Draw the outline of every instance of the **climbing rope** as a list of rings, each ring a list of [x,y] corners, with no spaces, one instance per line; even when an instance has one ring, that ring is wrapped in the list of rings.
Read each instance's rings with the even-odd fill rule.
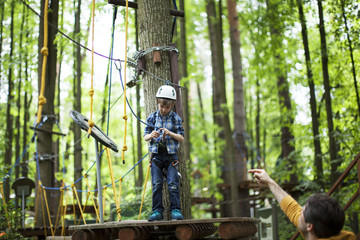
[[[144,201],[146,189],[148,179],[151,165],[151,164],[150,162],[147,170],[146,178],[144,184],[144,189],[143,191],[141,204],[139,212],[138,220],[140,220],[142,209]]]
[[[94,24],[95,16],[95,0],[92,0],[92,38],[91,65],[91,88],[89,92],[90,100],[90,117],[88,121],[89,128],[88,131],[88,137],[90,136],[92,129],[94,125],[94,121],[92,120],[93,114],[93,100],[94,90],[93,86],[94,68],[94,44],[95,22]]]
[[[73,193],[76,197],[78,205],[81,215],[81,216],[83,220],[84,224],[86,224],[86,223],[83,213],[81,206],[81,204],[77,193],[75,184],[72,184]],[[75,226],[76,224],[76,217],[75,219]],[[74,214],[75,216],[75,213]]]
[[[43,56],[42,70],[41,77],[41,85],[40,90],[38,108],[37,119],[37,123],[38,125],[41,121],[42,110],[43,106],[46,102],[46,98],[44,96],[45,86],[46,70],[48,51],[48,5],[49,1],[47,0],[46,0],[44,6],[44,33],[44,37],[43,48],[41,49],[41,53]]]
[[[126,0],[126,5],[125,24],[125,59],[124,78],[125,85],[124,90],[124,112],[123,119],[125,120],[124,127],[124,142],[122,150],[122,159],[124,165],[125,163],[125,151],[127,151],[126,139],[127,135],[127,120],[128,118],[126,112],[126,78],[127,60],[127,47],[128,29],[128,0]]]
[[[85,174],[84,177],[85,178],[88,189],[88,194],[89,192],[93,203],[93,205],[96,215],[98,221],[100,222],[100,219],[97,207],[96,206],[96,205],[93,195],[92,195],[90,186],[87,176],[89,175]]]
[[[43,194],[46,206],[47,213],[48,215],[48,219],[51,231],[53,238],[55,235],[55,234],[51,220],[51,218],[49,208],[46,194],[46,190],[45,190],[44,186],[41,186],[43,190]],[[45,224],[45,220],[44,223],[45,226],[43,227],[47,226]]]
[[[115,201],[116,209],[118,216],[119,222],[121,219],[121,209],[118,200],[116,196],[115,183],[113,174],[111,158],[110,153],[110,149],[106,147],[105,148],[107,157],[110,173],[112,184],[112,185],[114,196]]]

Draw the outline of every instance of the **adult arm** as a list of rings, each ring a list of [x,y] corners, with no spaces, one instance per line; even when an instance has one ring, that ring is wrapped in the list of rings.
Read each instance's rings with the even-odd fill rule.
[[[273,194],[275,198],[279,203],[288,195],[273,179],[269,176],[265,170],[261,169],[251,169],[247,171],[250,173],[254,173],[254,177],[259,184],[263,183],[264,184],[270,189]]]

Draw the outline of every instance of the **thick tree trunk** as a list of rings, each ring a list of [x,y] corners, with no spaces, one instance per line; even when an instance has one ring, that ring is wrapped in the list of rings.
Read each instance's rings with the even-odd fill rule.
[[[39,158],[39,168],[40,172],[36,175],[41,177],[36,183],[38,189],[40,179],[42,185],[48,187],[55,187],[53,154],[54,155],[52,135],[48,133],[39,131],[37,141],[37,151]],[[54,115],[54,105],[56,72],[57,52],[56,46],[54,43],[56,32],[55,28],[48,28],[48,58],[46,71],[44,96],[47,101],[43,106],[42,117],[43,118],[47,115]],[[53,25],[57,27],[58,23],[58,1],[51,1],[48,18]],[[47,191],[47,197],[50,207],[50,215],[56,215],[57,206],[53,201],[49,201],[52,199],[51,192]],[[42,215],[44,215],[40,204],[38,204],[37,217],[36,227],[44,226]],[[39,49],[43,48],[44,34],[43,36],[44,22],[42,19],[40,23]],[[41,85],[41,73],[43,58],[42,54],[39,54],[39,64],[38,68],[39,90]],[[47,120],[42,126],[43,129],[52,131],[53,127],[53,122]],[[44,16],[43,8],[44,9],[45,0],[41,0],[41,15]],[[46,219],[46,225],[50,225],[46,217]],[[42,193],[41,197],[43,197]]]
[[[138,13],[140,45],[140,50],[145,50],[153,47],[156,43],[160,46],[169,46],[171,37],[171,19],[169,13],[170,5],[170,1],[154,0],[140,0],[138,3]],[[183,144],[180,144],[180,148],[178,151],[178,157],[181,164],[179,170],[182,177],[181,181],[182,185],[180,189],[181,206],[184,217],[188,219],[191,215],[190,200],[190,187],[186,169],[187,164],[184,159],[184,153]],[[155,79],[148,74],[145,74],[143,80],[143,86],[145,105],[145,112],[147,117],[152,112],[157,110],[155,95],[159,87],[165,83]],[[153,60],[153,55],[152,53],[145,55],[146,66],[146,70],[159,77],[165,80],[170,80],[171,78],[169,52],[161,51],[161,63],[157,66]],[[170,219],[169,208],[169,201],[167,187],[164,183],[163,194],[163,201],[165,209],[164,215],[165,219]],[[176,101],[181,101],[181,97],[179,96]]]
[[[326,35],[324,22],[323,15],[322,0],[317,0],[318,4],[319,20],[319,27],[321,43],[321,51],[322,65],[323,75],[324,93],[326,106],[327,120],[329,140],[329,151],[330,157],[331,173],[330,177],[331,179],[331,183],[334,184],[340,174],[336,171],[338,167],[341,163],[338,158],[338,147],[336,143],[334,126],[333,123],[331,93],[330,81],[328,67],[328,57],[326,39]]]
[[[13,116],[11,113],[11,107],[14,101],[14,97],[13,92],[14,88],[13,73],[14,69],[12,64],[10,64],[8,72],[8,96],[7,100],[6,121],[5,144],[5,157],[4,162],[5,166],[11,167],[12,163],[12,152],[13,130]],[[9,62],[13,62],[14,40],[14,18],[15,4],[15,0],[11,0],[11,12],[10,35],[10,43]],[[6,202],[10,201],[9,200],[10,192],[10,187],[9,178],[6,178],[4,182],[4,193]]]
[[[226,187],[223,192],[225,202],[230,204],[222,204],[221,213],[223,217],[228,216],[239,216],[239,203],[237,181],[235,173],[234,154],[234,143],[230,126],[229,113],[229,109],[227,109],[227,105],[225,83],[225,78],[224,61],[222,41],[221,15],[217,18],[214,0],[207,0],[207,4],[206,6],[209,30],[213,76],[213,102],[214,122],[223,128],[217,137],[225,139],[225,145],[222,151],[222,158],[224,159],[225,165],[223,169],[222,176],[224,182],[230,185],[229,188]]]
[[[3,89],[2,83],[1,78],[2,80],[1,73],[1,68],[3,59],[2,58],[2,53],[3,37],[3,25],[4,15],[5,7],[4,9],[5,3],[5,1],[1,1],[0,4],[0,12],[1,10],[0,17],[0,89]]]
[[[242,59],[240,51],[241,47],[238,14],[236,8],[236,4],[235,0],[227,0],[228,17],[230,28],[231,57],[232,61],[233,82],[234,80],[233,89],[234,101],[233,105],[234,117],[234,132],[235,136],[234,138],[235,142],[234,157],[236,169],[236,174],[239,182],[246,181],[247,179],[247,162],[248,156],[246,142],[245,138],[246,128],[245,96],[243,84]],[[239,189],[239,200],[240,216],[249,217],[250,215],[250,207],[248,199],[249,197],[249,193],[247,189]]]
[[[294,121],[294,116],[293,116],[288,82],[287,81],[286,71],[285,68],[286,64],[283,56],[280,49],[284,49],[282,45],[281,26],[279,17],[279,13],[277,11],[279,3],[275,0],[266,0],[267,9],[269,16],[269,21],[271,40],[272,49],[274,54],[274,72],[276,73],[277,81],[278,98],[279,98],[281,133],[281,150],[280,161],[287,161],[286,166],[290,174],[290,182],[296,184],[298,181],[297,175],[295,171],[296,169],[296,160],[293,154],[295,150],[294,141],[294,136],[292,132],[291,127]]]
[[[299,16],[302,28],[302,36],[305,54],[305,59],[307,71],[307,75],[310,95],[310,103],[312,122],[313,139],[314,149],[314,161],[316,177],[316,181],[319,185],[323,186],[323,168],[321,146],[319,136],[319,122],[317,112],[317,107],[315,91],[315,85],[313,80],[313,76],[311,64],[310,52],[309,48],[308,39],[307,29],[305,17],[303,10],[303,5],[302,0],[297,0],[297,3],[299,12]]]

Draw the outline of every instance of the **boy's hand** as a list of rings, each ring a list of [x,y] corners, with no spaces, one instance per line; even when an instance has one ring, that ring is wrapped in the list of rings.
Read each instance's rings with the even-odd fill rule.
[[[160,131],[163,131],[163,134],[164,136],[172,134],[171,133],[171,131],[167,130],[169,129],[164,128],[160,128]]]
[[[159,132],[154,130],[155,131],[152,131],[150,135],[151,135],[151,138],[157,138],[161,135],[160,134]]]

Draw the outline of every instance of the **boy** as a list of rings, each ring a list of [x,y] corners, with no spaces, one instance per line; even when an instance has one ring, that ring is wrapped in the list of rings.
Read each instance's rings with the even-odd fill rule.
[[[163,220],[163,214],[164,208],[162,202],[162,192],[164,177],[165,177],[168,185],[171,216],[173,220],[182,220],[183,218],[181,213],[180,202],[179,179],[178,172],[176,166],[179,162],[177,160],[177,151],[179,147],[179,142],[184,141],[184,130],[182,126],[182,119],[176,113],[171,110],[175,103],[176,99],[176,92],[174,88],[168,85],[163,85],[158,90],[156,96],[158,106],[158,110],[150,114],[147,120],[148,125],[145,127],[144,138],[145,141],[149,141],[149,150],[151,153],[151,164],[152,186],[153,197],[152,202],[152,212],[148,220],[153,221]]]

